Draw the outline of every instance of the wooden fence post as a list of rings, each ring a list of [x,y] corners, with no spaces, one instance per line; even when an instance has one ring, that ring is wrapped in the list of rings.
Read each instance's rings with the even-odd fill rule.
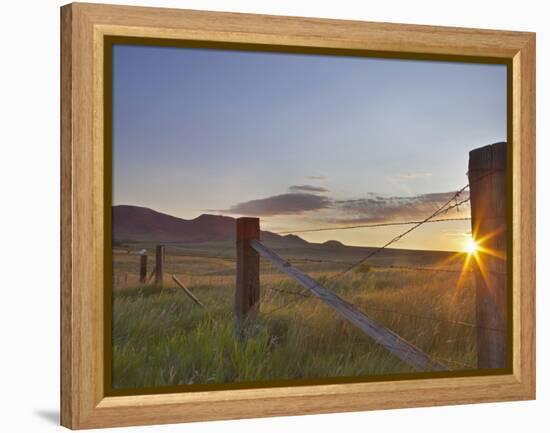
[[[238,322],[242,322],[246,318],[254,318],[258,312],[260,295],[259,272],[260,261],[259,254],[250,246],[250,241],[260,239],[259,219],[246,217],[236,219],[236,230],[237,234],[236,238],[237,260],[235,301],[235,312]]]
[[[476,311],[478,368],[505,368],[507,363],[507,316],[508,304],[506,255],[507,251],[507,178],[506,174],[507,160],[506,143],[501,142],[472,150],[469,155],[469,167],[468,171],[470,194],[472,235],[478,246],[474,262],[476,285]]]
[[[146,283],[147,271],[147,260],[148,258],[146,253],[144,253],[140,255],[140,267],[139,280],[140,284],[144,284]]]
[[[164,259],[165,257],[165,249],[164,245],[157,245],[156,248],[155,281],[155,285],[159,288],[162,288],[163,284]]]

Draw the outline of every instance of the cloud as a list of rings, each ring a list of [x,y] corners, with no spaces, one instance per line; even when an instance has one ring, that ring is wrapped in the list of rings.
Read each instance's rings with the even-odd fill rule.
[[[309,193],[315,193],[328,192],[329,190],[323,187],[321,187],[310,185],[293,185],[289,187],[289,190],[294,193],[304,192]]]
[[[407,197],[398,197],[400,196],[386,197],[372,193],[365,198],[335,201],[335,205],[343,216],[336,220],[341,223],[364,223],[397,220],[408,219],[422,219],[427,217],[443,205],[453,197],[456,192],[444,192],[442,193],[433,193]],[[457,210],[453,209],[454,216],[458,212],[461,216],[468,206],[464,204]],[[459,201],[467,197],[467,193],[463,193],[459,198]]]
[[[470,231],[456,230],[449,230],[442,232],[441,236],[445,236],[450,238],[459,239],[463,239],[467,238],[471,236],[471,232]]]
[[[322,195],[307,193],[287,193],[250,201],[239,203],[226,210],[222,211],[227,213],[254,216],[268,216],[281,215],[300,214],[304,212],[320,210],[331,207],[332,201],[327,197]]]
[[[431,177],[433,173],[420,173],[408,172],[406,173],[402,173],[397,175],[396,177],[400,179],[409,180],[413,180],[418,179]]]
[[[322,211],[330,209],[328,213],[324,212],[317,216],[327,223],[352,224],[407,220],[422,220],[433,213],[455,196],[455,191],[423,194],[412,196],[386,196],[372,192],[367,192],[363,198],[334,200],[324,193],[329,191],[324,188],[311,185],[293,185],[288,188],[291,192],[239,203],[219,212],[231,214],[266,217],[280,215],[298,215],[308,212]],[[465,203],[458,208],[441,215],[441,217],[460,217],[467,216],[469,212],[469,203]],[[467,191],[458,196],[458,201],[462,201],[469,196]]]
[[[320,175],[309,175],[311,176],[306,176],[307,179],[314,180],[324,180],[328,179],[324,176]]]

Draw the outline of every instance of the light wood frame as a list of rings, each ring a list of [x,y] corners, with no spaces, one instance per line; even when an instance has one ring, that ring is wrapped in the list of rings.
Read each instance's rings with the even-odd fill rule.
[[[61,184],[62,202],[61,215],[61,424],[72,429],[209,420],[352,411],[420,406],[535,399],[535,33],[270,16],[76,3],[61,8]],[[114,397],[105,397],[103,381],[104,332],[103,325],[104,224],[103,119],[103,42],[106,35],[178,39],[392,52],[420,55],[453,55],[509,59],[512,63],[513,227],[513,374],[306,386],[212,391]]]

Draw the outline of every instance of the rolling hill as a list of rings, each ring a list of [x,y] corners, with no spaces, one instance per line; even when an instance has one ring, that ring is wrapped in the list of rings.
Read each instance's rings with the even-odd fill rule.
[[[209,242],[230,241],[235,239],[236,219],[231,217],[218,215],[203,214],[193,219],[188,220],[176,217],[147,208],[129,205],[117,205],[112,208],[113,241],[118,242]],[[268,231],[261,231],[261,239],[268,241],[281,241],[295,246],[308,245],[306,241],[295,235],[281,236]]]
[[[150,248],[154,243],[178,244],[178,248],[194,253],[205,254],[215,252],[216,255],[225,254],[233,256],[236,231],[236,219],[228,216],[205,214],[189,220],[176,217],[147,208],[129,205],[118,205],[112,207],[113,241],[117,244],[124,244],[126,248]],[[330,240],[323,243],[311,243],[293,234],[283,236],[269,231],[261,231],[261,240],[288,259],[299,258],[313,258],[318,261],[330,261],[355,262],[377,248],[371,247],[349,246],[335,240]],[[368,261],[370,264],[383,265],[428,265],[450,259],[456,253],[440,251],[429,251],[386,248]]]

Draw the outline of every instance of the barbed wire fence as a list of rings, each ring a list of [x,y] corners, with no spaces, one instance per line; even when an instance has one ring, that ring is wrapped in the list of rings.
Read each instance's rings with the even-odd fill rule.
[[[366,224],[338,227],[329,227],[309,228],[300,230],[275,232],[280,235],[284,234],[307,233],[326,231],[406,225],[412,226],[392,238],[381,246],[374,249],[358,260],[350,262],[337,260],[305,258],[297,258],[290,261],[295,262],[330,263],[341,266],[345,264],[345,268],[324,280],[323,284],[331,290],[335,290],[337,283],[348,273],[362,265],[367,264],[370,259],[396,243],[415,230],[426,224],[436,223],[448,221],[469,221],[470,217],[452,218],[440,218],[454,209],[458,209],[469,201],[469,197],[462,197],[470,185],[466,185],[454,193],[448,200],[431,214],[422,220],[373,224]],[[429,315],[417,314],[395,310],[390,308],[383,308],[373,305],[362,305],[368,310],[373,310],[394,316],[402,317],[442,324],[462,327],[474,330],[478,328],[476,324],[463,321],[455,320]],[[277,312],[288,308],[295,304],[305,302],[312,298],[316,298],[306,289],[297,291],[268,286],[264,286],[265,291],[285,296],[288,295],[292,297],[269,311],[263,312],[263,316],[269,316]],[[464,270],[451,269],[440,267],[406,266],[393,265],[379,266],[369,263],[369,268],[381,268],[408,271],[436,272],[440,273],[463,274]],[[463,368],[476,368],[475,365],[434,356],[434,360]]]
[[[356,229],[365,228],[374,228],[404,226],[412,226],[391,239],[381,246],[376,248],[357,261],[350,261],[308,258],[303,257],[292,259],[292,261],[324,264],[325,263],[346,267],[324,281],[331,289],[335,288],[333,283],[359,266],[397,242],[412,232],[425,224],[461,221],[469,221],[469,217],[438,218],[468,202],[470,198],[458,199],[469,186],[466,185],[459,190],[446,202],[430,215],[422,220],[415,220],[327,227],[312,228],[274,232],[279,235]],[[294,297],[270,310],[262,313],[263,316],[269,316],[298,302],[316,298],[305,290],[296,291],[264,285],[265,293],[263,300],[272,305],[277,295],[289,295]],[[419,271],[459,274],[463,271],[438,267],[407,266],[393,265],[382,265],[368,264],[371,269],[391,269],[407,271]],[[191,252],[177,245],[166,245],[170,249],[179,250],[176,255],[184,257],[225,261],[233,263],[237,260],[233,257]],[[441,323],[457,324],[469,327],[475,327],[474,324],[446,320],[441,318],[429,317],[400,312],[389,309],[384,309],[385,312],[392,314],[431,320]],[[154,267],[147,277],[146,284],[151,284],[156,271]],[[173,267],[177,263],[168,259],[167,264],[170,271],[177,272]]]
[[[452,196],[442,205],[424,219],[416,221],[403,221],[330,227],[322,227],[280,231],[274,233],[281,235],[301,233],[307,233],[364,228],[373,228],[393,226],[410,225],[411,227],[391,239],[381,246],[376,248],[357,261],[351,263],[347,263],[347,267],[330,277],[324,284],[328,284],[330,289],[334,289],[336,282],[351,271],[399,241],[417,229],[426,224],[456,221],[470,221],[472,217],[466,217],[438,218],[454,209],[459,210],[460,206],[464,205],[470,201],[470,197],[460,198],[469,189],[469,183],[454,192]],[[464,271],[457,271],[438,268],[427,268],[408,266],[385,266],[397,269],[407,269],[416,271],[461,273]],[[296,299],[287,301],[285,304],[264,314],[268,315],[281,310],[297,302],[307,294],[307,289],[303,289],[295,293]],[[499,169],[492,169],[477,177],[476,182],[495,173]],[[486,216],[486,220],[492,217]]]
[[[376,248],[360,259],[352,262],[340,260],[305,258],[297,258],[290,260],[294,262],[327,263],[339,266],[345,265],[345,269],[329,277],[324,283],[330,285],[330,289],[335,289],[334,281],[336,281],[373,257],[397,242],[413,231],[425,224],[455,221],[469,221],[470,217],[452,218],[436,218],[448,213],[452,209],[458,208],[469,201],[469,197],[459,200],[460,196],[467,190],[468,184],[459,190],[446,202],[426,218],[421,220],[403,221],[384,223],[353,225],[330,227],[311,228],[299,230],[275,232],[280,235],[294,233],[305,233],[366,228],[373,228],[393,226],[412,226],[381,246]],[[263,317],[267,317],[296,303],[316,298],[305,290],[296,291],[289,289],[284,289],[271,286],[263,283],[264,292],[260,305],[273,304],[279,295],[289,295],[294,297],[269,310],[261,313]],[[406,266],[396,265],[381,265],[369,264],[369,268],[378,269],[392,269],[406,271],[418,271],[457,274],[462,274],[462,270],[449,269],[441,267]],[[375,309],[390,314],[406,317],[411,317],[441,323],[464,326],[473,328],[477,325],[472,323],[460,322],[441,318],[401,312],[387,308],[383,309],[378,307],[370,306],[366,308]],[[180,250],[177,255],[181,256],[202,259],[221,260],[233,263],[237,260],[233,257],[201,253],[194,253],[186,252],[187,250],[176,245],[169,245],[169,248]],[[154,269],[148,279],[152,280]]]
[[[468,189],[469,185],[467,184],[452,194],[450,199],[443,204],[427,217],[418,221],[407,221],[372,224],[351,225],[339,227],[328,227],[310,228],[301,230],[276,232],[276,234],[307,233],[337,230],[344,230],[362,228],[370,228],[405,225],[413,225],[411,227],[391,239],[380,247],[376,248],[360,259],[351,263],[340,262],[338,263],[347,265],[343,270],[333,275],[323,282],[329,286],[329,289],[335,290],[335,282],[354,269],[365,263],[374,256],[380,253],[412,232],[425,224],[452,221],[469,221],[470,217],[456,218],[436,218],[447,213],[453,209],[457,209],[469,201],[469,197],[458,200],[463,193]],[[270,315],[287,307],[301,300],[305,297],[310,297],[307,288],[299,291],[290,293],[297,298],[291,299],[282,305],[265,313],[265,315]],[[408,266],[399,266],[392,265],[384,267],[398,269],[405,269],[414,271],[461,273],[460,271],[438,268],[431,268]],[[316,259],[306,259],[312,260],[332,262],[328,260]],[[269,286],[267,290],[273,290]]]
[[[398,265],[394,264],[378,265],[372,262],[373,257],[390,248],[414,231],[428,224],[449,222],[470,221],[471,217],[446,217],[455,208],[459,213],[461,207],[470,201],[469,195],[464,197],[470,185],[467,184],[458,190],[443,204],[426,217],[420,220],[396,221],[338,226],[311,227],[300,229],[271,232],[281,236],[293,234],[388,227],[407,226],[405,230],[394,236],[380,246],[371,249],[363,256],[356,260],[338,260],[323,258],[297,257],[289,260],[296,262],[334,266],[338,268],[344,267],[323,278],[322,283],[330,290],[335,291],[343,278],[352,271],[363,265],[368,265],[368,269],[388,269],[404,271],[462,275],[473,270],[469,269],[452,269],[446,266],[419,266],[411,264]],[[282,285],[278,287],[268,280],[261,283],[262,291],[260,306],[267,305],[274,306],[279,300],[283,302],[267,311],[259,312],[264,317],[268,317],[279,311],[290,308],[294,304],[305,302],[310,302],[310,298],[319,299],[311,294],[308,289],[294,290],[297,285]],[[502,333],[501,329],[480,326],[473,323],[461,320],[455,320],[431,314],[421,314],[397,310],[390,307],[383,307],[376,305],[368,304],[360,306],[368,310],[372,310],[392,316],[420,320],[472,329],[485,329]],[[201,259],[225,261],[232,263],[236,262],[236,257],[186,251],[184,247],[177,255]],[[476,367],[460,361],[433,357],[447,364],[452,364],[470,368]],[[147,279],[151,280],[156,268]],[[178,248],[177,244],[170,247]]]

